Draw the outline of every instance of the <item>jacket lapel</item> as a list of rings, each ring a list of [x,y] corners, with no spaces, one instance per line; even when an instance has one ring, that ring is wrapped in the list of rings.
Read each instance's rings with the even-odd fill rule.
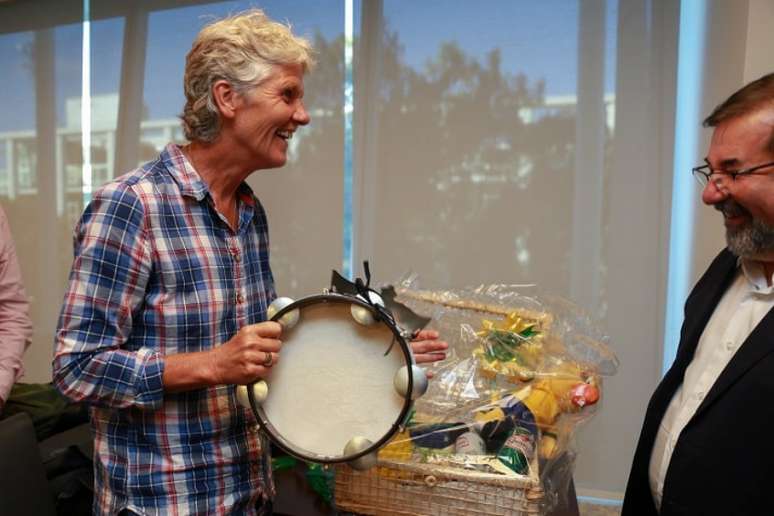
[[[771,309],[764,317],[745,341],[722,372],[697,410],[694,416],[694,420],[726,391],[753,366],[774,350],[774,309]]]
[[[715,307],[733,279],[736,268],[736,258],[727,250],[723,250],[715,259],[695,286],[685,305],[685,316],[681,332],[680,344],[674,362],[658,387],[651,400],[635,455],[631,476],[628,482],[624,507],[624,514],[656,514],[648,482],[648,467],[657,430],[667,408],[677,388],[682,384],[685,372],[693,357],[700,337]]]
[[[688,365],[692,359],[702,333],[721,298],[734,279],[737,268],[737,258],[727,250],[723,250],[713,262],[698,283],[686,302],[685,317],[681,334],[681,341],[677,353],[676,361]],[[682,382],[682,375],[679,381]]]
[[[654,394],[643,431],[643,435],[649,460],[651,448],[659,425],[675,392],[683,382],[685,372],[693,357],[700,337],[715,307],[733,279],[736,271],[736,259],[729,251],[724,250],[716,258],[694,288],[685,304],[685,315],[679,347],[673,363]]]

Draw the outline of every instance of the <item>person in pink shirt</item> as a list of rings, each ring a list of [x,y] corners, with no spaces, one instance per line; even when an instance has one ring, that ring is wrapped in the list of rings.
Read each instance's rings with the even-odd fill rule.
[[[22,355],[29,344],[32,331],[31,321],[29,317],[29,304],[23,287],[21,273],[7,218],[4,212],[0,207],[0,415],[13,385],[23,374]]]

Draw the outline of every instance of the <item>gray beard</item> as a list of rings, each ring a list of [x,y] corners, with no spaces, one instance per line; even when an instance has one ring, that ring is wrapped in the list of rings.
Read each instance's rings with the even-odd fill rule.
[[[728,249],[737,256],[745,258],[753,258],[774,251],[774,227],[768,225],[756,219],[752,219],[751,225],[736,229],[727,229],[726,234]]]

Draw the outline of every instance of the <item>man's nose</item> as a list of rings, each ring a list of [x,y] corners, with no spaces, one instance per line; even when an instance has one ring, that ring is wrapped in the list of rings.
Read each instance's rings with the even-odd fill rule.
[[[713,205],[723,201],[729,196],[729,191],[728,186],[724,181],[719,178],[711,177],[705,186],[702,192],[702,201],[708,205]]]

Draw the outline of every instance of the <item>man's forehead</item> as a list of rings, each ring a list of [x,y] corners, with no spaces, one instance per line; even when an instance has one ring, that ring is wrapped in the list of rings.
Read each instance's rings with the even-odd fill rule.
[[[707,161],[718,161],[712,165],[719,166],[720,164],[731,165],[741,163],[749,157],[759,153],[769,151],[769,144],[774,126],[774,110],[759,110],[726,120],[718,124],[714,129],[712,136]]]

